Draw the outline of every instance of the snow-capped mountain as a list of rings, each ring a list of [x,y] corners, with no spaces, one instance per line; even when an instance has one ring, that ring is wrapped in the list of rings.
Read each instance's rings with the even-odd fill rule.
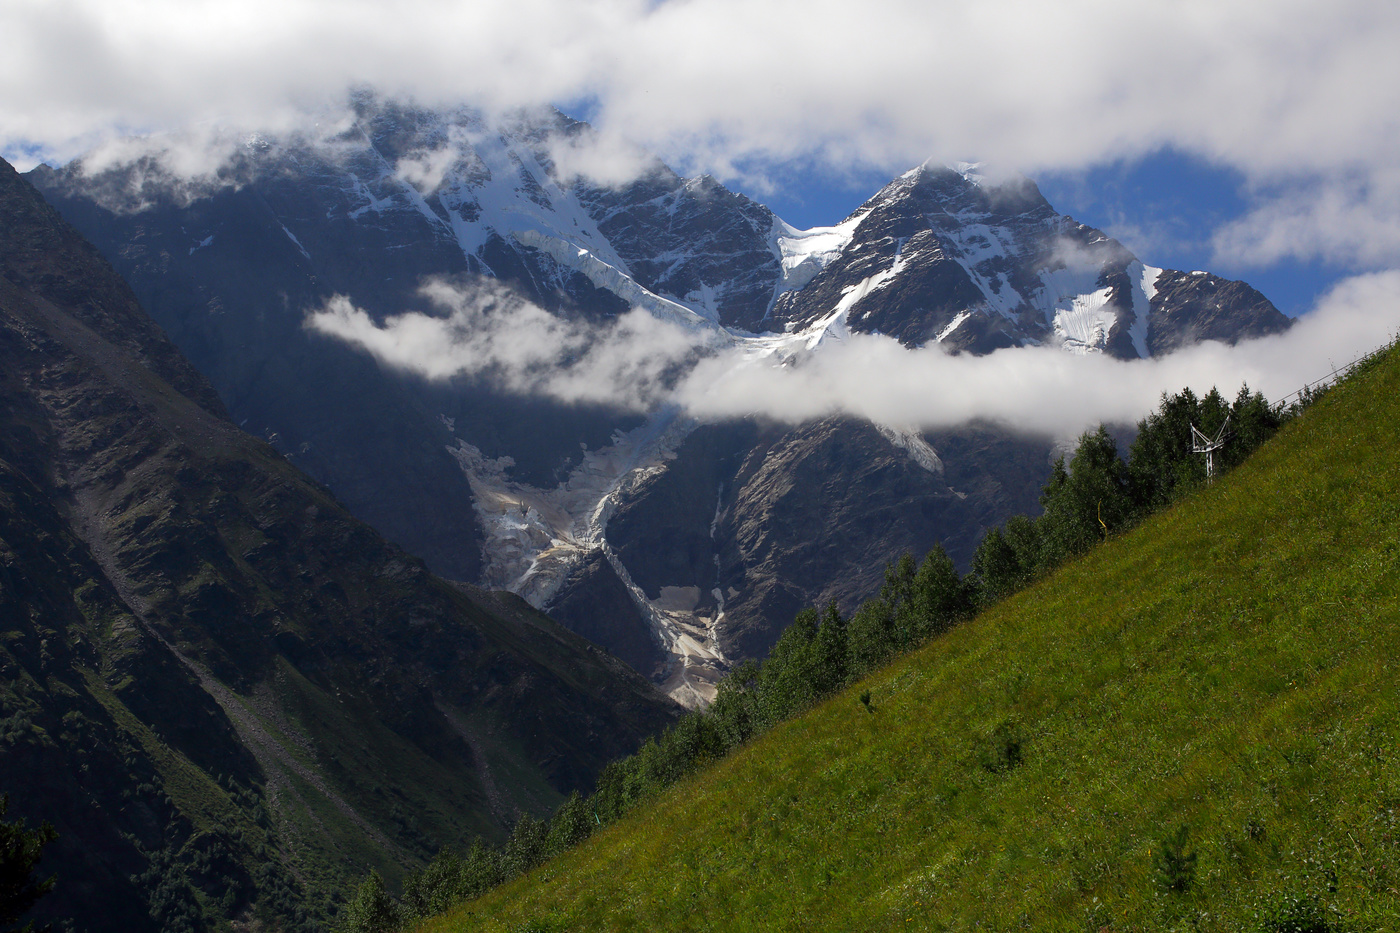
[[[702,702],[732,659],[763,654],[798,609],[833,598],[848,605],[875,590],[885,561],[941,542],[964,563],[986,527],[1034,506],[1048,467],[1048,443],[976,426],[934,435],[836,418],[791,429],[751,420],[701,426],[670,408],[642,414],[499,389],[490,379],[428,380],[378,365],[356,347],[306,330],[306,315],[339,294],[380,322],[411,309],[433,312],[419,286],[434,277],[466,289],[502,286],[564,320],[606,322],[634,307],[754,355],[820,351],[826,336],[868,331],[978,354],[1018,344],[1056,344],[1070,351],[1144,357],[1205,337],[1230,340],[1286,328],[1288,320],[1245,284],[1146,266],[1113,239],[1056,213],[1028,180],[992,184],[972,166],[917,168],[896,179],[841,224],[803,231],[708,177],[684,179],[657,161],[626,185],[608,186],[564,174],[555,155],[592,131],[556,113],[521,115],[503,126],[470,111],[432,112],[360,96],[351,121],[293,136],[245,138],[220,179],[192,188],[161,174],[157,160],[86,175],[80,165],[31,173],[34,183],[127,277],[150,312],[214,385],[238,421],[264,435],[362,517],[449,577],[513,589],[619,655],[685,702]]]
[[[852,215],[850,239],[807,286],[780,295],[772,318],[788,326],[808,327],[839,310],[851,331],[888,333],[910,346],[936,341],[957,350],[985,353],[1005,346],[1052,343],[1074,352],[1102,352],[1122,358],[1142,358],[1176,347],[1188,331],[1197,339],[1232,340],[1285,329],[1288,320],[1252,289],[1202,272],[1191,276],[1209,291],[1230,290],[1226,314],[1217,316],[1176,288],[1184,275],[1145,265],[1113,238],[1054,211],[1033,183],[1023,177],[992,185],[972,164],[954,167],[922,165],[894,180]]]

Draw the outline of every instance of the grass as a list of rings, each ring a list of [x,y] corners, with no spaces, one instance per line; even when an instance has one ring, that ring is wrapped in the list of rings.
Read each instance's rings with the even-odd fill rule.
[[[161,778],[163,790],[189,819],[197,832],[226,833],[236,830],[254,842],[266,842],[265,834],[213,779],[179,751],[170,747],[116,697],[97,673],[80,667],[79,672],[84,678],[89,695],[103,707],[119,727],[138,744],[154,765]]]
[[[279,657],[275,675],[265,682],[270,689],[262,701],[246,704],[279,746],[306,771],[318,775],[336,799],[332,799],[297,774],[290,761],[274,766],[288,784],[289,794],[275,810],[299,874],[315,881],[315,890],[344,890],[358,880],[358,875],[372,867],[397,886],[416,861],[425,862],[442,844],[441,839],[469,838],[492,831],[480,814],[486,809],[483,796],[467,775],[433,759],[374,718],[366,700],[347,691],[339,697],[306,679],[296,668]],[[342,810],[346,806],[398,844],[398,851],[390,850]]]
[[[1400,358],[1393,352],[1329,393],[1244,465],[1202,492],[752,744],[625,818],[578,849],[424,927],[430,930],[1271,930],[1387,931],[1400,924],[1400,677]]]

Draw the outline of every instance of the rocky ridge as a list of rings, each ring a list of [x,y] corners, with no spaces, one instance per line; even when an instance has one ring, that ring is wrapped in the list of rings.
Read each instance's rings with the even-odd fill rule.
[[[329,135],[245,141],[211,191],[175,198],[154,167],[137,176],[130,167],[87,177],[79,166],[36,172],[35,180],[65,215],[97,241],[236,414],[393,539],[451,577],[509,587],[570,620],[689,702],[701,701],[729,659],[762,654],[796,608],[833,598],[848,606],[878,584],[878,568],[905,549],[921,552],[939,541],[963,564],[984,529],[1019,511],[1031,511],[1048,468],[1049,441],[1011,437],[981,425],[935,435],[841,420],[789,429],[754,422],[707,426],[499,391],[483,380],[428,381],[382,367],[352,346],[305,332],[305,313],[342,294],[378,321],[425,305],[417,287],[428,278],[499,283],[564,319],[607,321],[631,306],[766,353],[816,350],[827,336],[869,331],[979,355],[1012,345],[1055,344],[1074,352],[1146,357],[1200,339],[1233,339],[1282,330],[1289,322],[1245,283],[1149,267],[1102,233],[1056,213],[1029,180],[989,181],[972,166],[915,168],[886,187],[841,224],[802,232],[709,178],[684,179],[657,162],[628,184],[607,187],[561,173],[557,147],[586,143],[590,128],[555,113],[524,115],[510,125],[491,125],[472,111],[436,112],[359,97],[353,120]],[[589,618],[582,593],[608,592]]]
[[[77,929],[200,930],[236,923],[308,929],[326,922],[347,886],[370,866],[396,880],[446,845],[501,838],[521,812],[546,813],[571,790],[587,788],[602,765],[672,720],[678,709],[641,677],[511,595],[446,583],[360,521],[267,444],[237,429],[212,389],[152,322],[117,273],[8,165],[0,162],[0,616],[5,622],[0,654],[0,782],[12,796],[12,814],[55,823],[60,835],[42,866],[62,879],[37,918],[71,920]]]

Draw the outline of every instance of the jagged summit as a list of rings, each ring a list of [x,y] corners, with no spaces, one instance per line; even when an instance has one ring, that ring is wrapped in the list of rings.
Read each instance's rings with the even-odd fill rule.
[[[949,164],[929,160],[896,177],[866,203],[889,200],[917,188],[922,190],[925,198],[944,205],[949,213],[975,212],[1008,215],[1040,210],[1053,210],[1032,180],[1018,173],[1001,173],[997,175],[983,170],[985,164],[978,162],[960,162]]]
[[[894,179],[841,223],[801,231],[711,176],[685,178],[654,158],[627,154],[633,177],[602,183],[574,170],[597,139],[591,127],[550,110],[489,119],[471,109],[432,110],[362,95],[347,122],[261,138],[241,148],[223,176],[178,198],[131,197],[133,187],[171,182],[146,165],[87,174],[77,165],[33,176],[45,193],[126,275],[150,310],[242,421],[331,488],[358,515],[450,577],[508,587],[565,616],[690,702],[700,701],[724,659],[763,653],[798,608],[835,597],[846,605],[876,589],[883,561],[942,542],[964,562],[983,528],[1035,507],[1049,447],[973,428],[934,435],[840,419],[792,428],[744,423],[698,427],[671,411],[642,414],[498,391],[486,380],[427,381],[379,366],[356,346],[306,331],[306,312],[342,295],[377,322],[412,309],[441,314],[418,291],[428,278],[509,291],[559,317],[603,324],[637,306],[694,331],[703,343],[776,356],[825,352],[826,337],[871,332],[978,355],[1028,343],[1128,358],[1147,357],[1204,338],[1229,340],[1283,329],[1289,322],[1246,284],[1149,267],[1107,235],[1056,212],[1032,181],[971,163],[919,166]]]
[[[1164,271],[1144,264],[1121,244],[1099,231],[1056,212],[1032,181],[1018,176],[993,184],[969,162],[950,167],[925,163],[894,179],[852,215],[850,239],[807,285],[779,296],[772,317],[791,327],[807,327],[840,310],[852,331],[885,333],[913,346],[935,341],[957,350],[985,353],[1007,346],[1052,343],[1075,352],[1103,352],[1123,358],[1148,357],[1158,347],[1177,346],[1170,338],[1154,338],[1154,328],[1177,329],[1176,321],[1198,315],[1157,286]],[[1257,302],[1246,326],[1228,339],[1283,330],[1289,323],[1280,312],[1258,313]],[[1225,281],[1211,277],[1219,289]]]

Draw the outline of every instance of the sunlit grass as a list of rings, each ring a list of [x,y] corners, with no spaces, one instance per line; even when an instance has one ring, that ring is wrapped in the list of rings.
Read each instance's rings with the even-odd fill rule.
[[[624,818],[573,852],[425,927],[434,930],[886,930],[1269,930],[1288,918],[1330,930],[1387,930],[1400,924],[1400,687],[1394,660],[1400,651],[1400,353],[1330,393],[1240,468],[1197,495],[761,739]],[[1186,891],[1171,890],[1160,875],[1161,846],[1184,824],[1197,861]]]

